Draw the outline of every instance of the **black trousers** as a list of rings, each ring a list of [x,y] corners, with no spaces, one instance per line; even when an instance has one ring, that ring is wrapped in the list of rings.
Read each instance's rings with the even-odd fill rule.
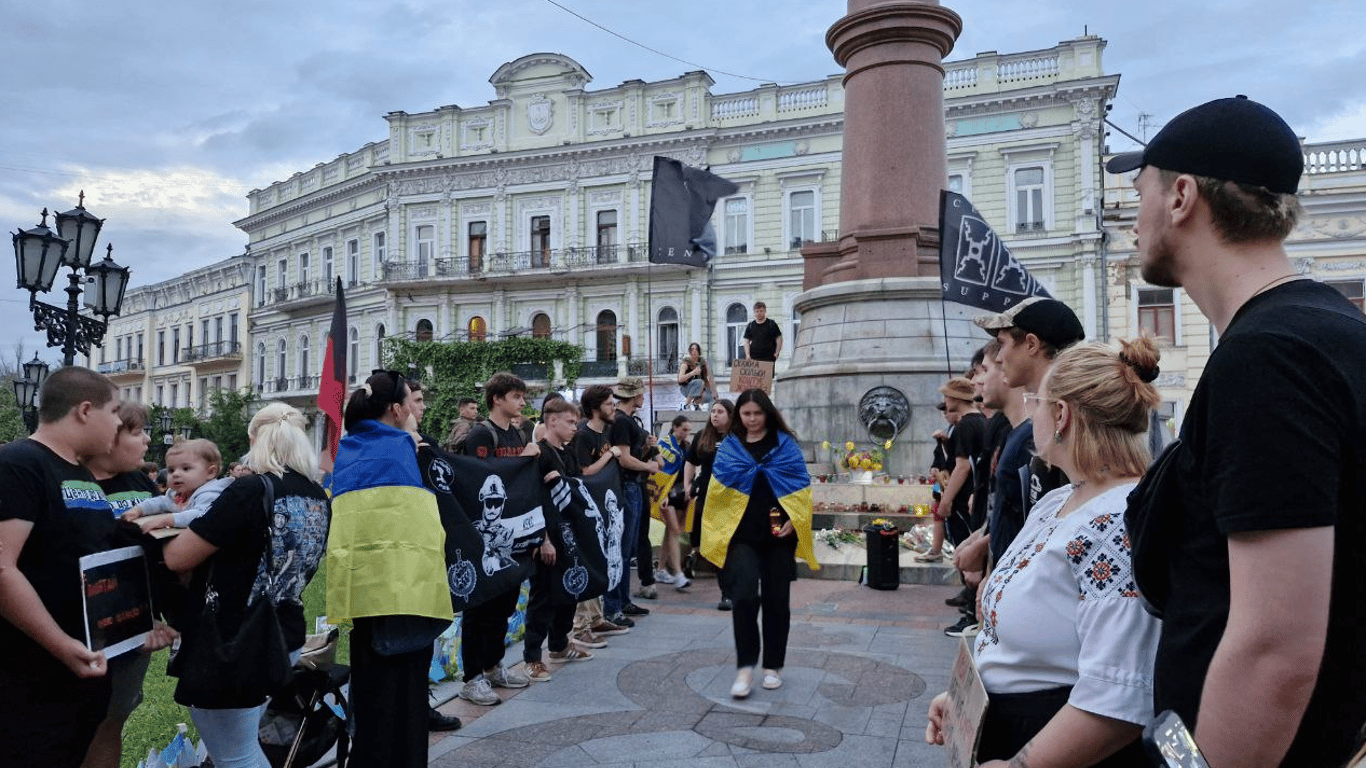
[[[468,682],[484,672],[500,665],[504,655],[508,621],[515,611],[520,592],[520,583],[504,593],[500,594],[481,604],[467,609],[461,613],[461,657],[464,681]]]
[[[638,537],[636,554],[638,579],[641,586],[650,586],[656,583],[653,566],[653,549],[649,539],[650,522],[652,518],[650,514],[648,494],[644,494],[644,507],[638,531]]]
[[[762,667],[769,669],[780,669],[784,666],[787,642],[790,626],[790,589],[796,573],[795,558],[796,536],[759,545],[735,539],[731,541],[721,576],[723,591],[733,601],[732,620],[737,656],[737,668],[754,666],[759,662],[762,649]]]
[[[425,768],[428,761],[428,674],[432,653],[430,647],[393,655],[383,655],[373,649],[374,618],[356,618],[351,633],[350,707],[355,730],[348,764],[357,768]]]
[[[980,739],[977,758],[980,763],[990,760],[1009,760],[1031,739],[1066,705],[1072,688],[1068,686],[1027,693],[1005,694],[992,693]],[[1116,753],[1095,764],[1095,768],[1150,768],[1152,764],[1146,756],[1138,738]]]
[[[576,603],[557,605],[552,602],[554,570],[536,561],[530,582],[529,599],[525,627],[523,658],[526,662],[542,661],[542,644],[548,642],[549,651],[557,653],[565,651],[568,646],[568,633],[572,630]]]

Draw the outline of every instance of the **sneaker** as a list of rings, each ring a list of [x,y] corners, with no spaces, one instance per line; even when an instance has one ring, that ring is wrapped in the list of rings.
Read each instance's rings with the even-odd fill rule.
[[[459,730],[462,726],[462,722],[458,717],[441,713],[433,707],[429,707],[428,726],[428,731],[439,732],[452,731]]]
[[[490,706],[500,704],[502,700],[493,690],[485,676],[481,674],[466,682],[458,693],[459,697],[479,706]]]
[[[585,661],[593,659],[594,655],[586,651],[575,648],[571,646],[564,651],[560,652],[549,652],[548,656],[551,661],[559,663],[564,663],[580,661]]]
[[[945,604],[950,607],[960,608],[968,606],[970,603],[975,602],[975,590],[971,592],[966,588],[956,595],[945,600]]]
[[[778,670],[766,669],[763,672],[762,688],[772,690],[781,687],[782,681]]]
[[[629,633],[631,625],[622,624],[605,618],[590,627],[587,631],[595,636],[608,636],[621,635]]]
[[[585,630],[581,632],[570,636],[570,642],[586,648],[598,649],[607,647],[608,643],[590,630]]]
[[[684,558],[682,571],[683,575],[689,579],[695,578],[695,567],[698,556],[697,552],[693,551]]]
[[[943,560],[943,554],[939,551],[934,551],[914,556],[914,561],[924,563],[939,562]]]
[[[951,637],[961,637],[968,636],[970,630],[974,634],[978,627],[976,620],[972,617],[964,615],[959,622],[952,626],[944,629],[944,634]]]
[[[527,676],[505,666],[501,665],[490,674],[486,673],[489,683],[493,686],[505,688],[526,688],[530,682]]]
[[[606,620],[611,623],[628,629],[634,627],[635,625],[634,621],[623,614],[623,613],[619,612]]]
[[[683,574],[680,574],[675,577],[674,586],[677,591],[685,591],[692,583],[690,578]]]
[[[527,679],[531,682],[543,682],[551,680],[553,677],[545,663],[537,660],[532,662],[526,662],[525,666]]]
[[[722,611],[731,611],[733,607],[732,601],[728,598],[722,597],[717,606],[717,610]]]
[[[650,615],[650,610],[639,606],[633,603],[629,603],[621,609],[624,616],[639,616],[641,617]]]
[[[644,585],[639,587],[633,592],[633,596],[651,600],[657,599],[658,595],[654,585]],[[630,613],[625,607],[622,612]],[[648,611],[646,613],[638,615],[647,615]],[[631,606],[628,604],[627,609]]]
[[[655,580],[657,583],[670,584],[674,584],[676,580],[675,577],[665,570],[657,570],[654,575]]]
[[[738,699],[742,699],[747,698],[750,694],[753,676],[751,667],[745,667],[737,670],[737,675],[730,692],[733,698]]]

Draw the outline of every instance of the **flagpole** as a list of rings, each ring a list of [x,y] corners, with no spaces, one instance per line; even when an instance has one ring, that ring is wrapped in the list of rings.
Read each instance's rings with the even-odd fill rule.
[[[647,293],[646,300],[647,316],[645,325],[647,334],[647,406],[651,421],[650,430],[653,434],[655,413],[653,398],[653,330],[651,321],[653,316],[652,301],[652,271],[653,261],[647,261]]]
[[[949,335],[947,325],[947,303],[941,293],[941,317],[945,347],[946,370],[949,377],[954,377],[954,372],[952,367],[949,343]]]

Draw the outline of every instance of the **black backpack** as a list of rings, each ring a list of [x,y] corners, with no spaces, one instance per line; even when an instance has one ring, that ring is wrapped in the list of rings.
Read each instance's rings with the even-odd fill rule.
[[[466,450],[466,446],[468,439],[476,429],[482,427],[488,430],[493,437],[495,450],[498,446],[499,442],[499,432],[488,418],[477,423],[466,432],[452,444],[451,452],[462,455],[470,455]]]

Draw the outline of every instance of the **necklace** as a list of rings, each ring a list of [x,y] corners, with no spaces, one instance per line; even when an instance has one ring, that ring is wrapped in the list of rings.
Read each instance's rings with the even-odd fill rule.
[[[1273,279],[1256,290],[1251,296],[1256,296],[1280,282],[1299,277],[1299,273],[1290,273]]]

